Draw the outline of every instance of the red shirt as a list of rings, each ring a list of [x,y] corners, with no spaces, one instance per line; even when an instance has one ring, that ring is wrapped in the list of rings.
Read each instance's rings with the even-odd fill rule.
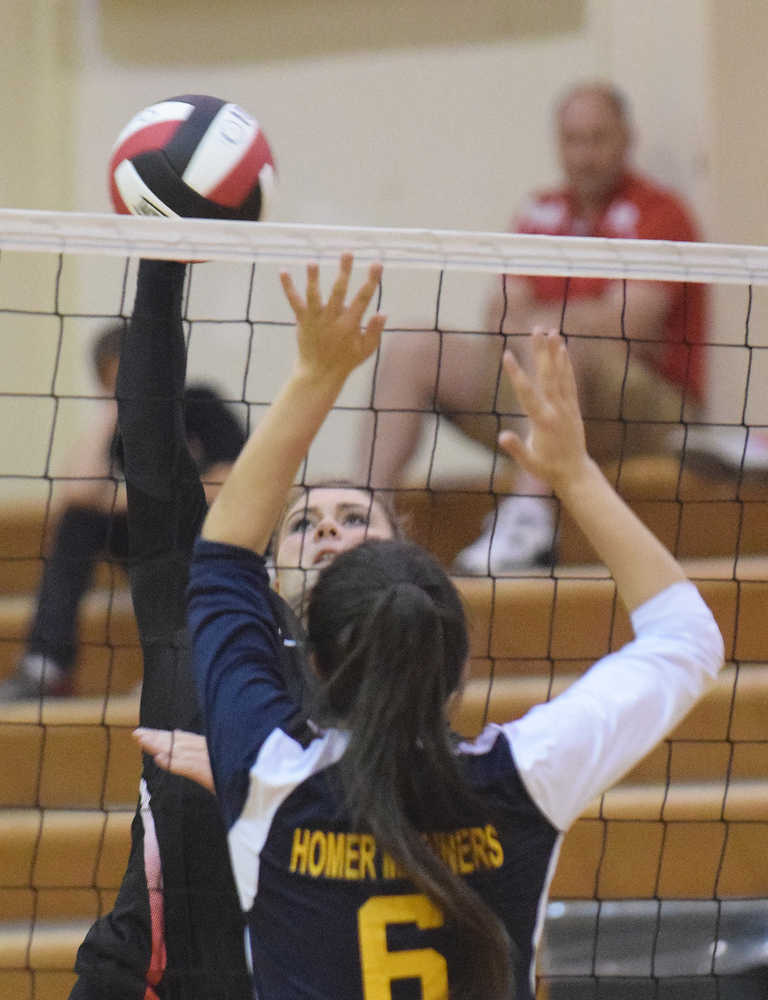
[[[602,215],[591,230],[585,231],[575,216],[573,202],[567,188],[534,194],[523,207],[511,228],[515,232],[532,234],[682,241],[697,241],[699,236],[692,218],[678,197],[671,192],[633,174],[626,174],[605,207]],[[665,282],[670,301],[665,330],[665,345],[656,363],[661,375],[685,387],[697,400],[701,398],[704,387],[704,350],[693,346],[702,344],[705,335],[706,288],[700,283]],[[546,303],[562,300],[566,294],[575,298],[600,297],[613,279],[582,277],[524,276],[537,300]]]

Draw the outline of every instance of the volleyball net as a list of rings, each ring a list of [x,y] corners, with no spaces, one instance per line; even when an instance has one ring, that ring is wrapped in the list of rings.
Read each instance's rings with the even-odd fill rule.
[[[605,471],[631,505],[683,562],[716,615],[725,638],[728,667],[708,698],[618,786],[593,804],[567,836],[554,880],[540,961],[540,998],[762,997],[768,960],[768,752],[764,723],[768,692],[768,404],[763,388],[768,382],[768,248],[452,232],[277,225],[5,211],[0,212],[0,510],[0,679],[12,675],[25,651],[37,591],[62,504],[74,482],[105,477],[72,464],[78,442],[104,415],[105,399],[89,358],[90,345],[105,326],[130,317],[139,257],[190,260],[182,311],[188,343],[188,379],[214,387],[246,427],[254,427],[286,376],[293,356],[293,321],[277,276],[286,267],[299,283],[307,261],[317,261],[327,289],[342,251],[353,251],[357,275],[376,259],[385,265],[377,305],[389,317],[384,339],[429,336],[437,360],[460,352],[468,336],[500,341],[499,327],[487,329],[487,301],[501,274],[562,278],[561,316],[570,340],[569,290],[576,279],[613,279],[626,291],[609,341],[636,350],[627,333],[628,282],[637,281],[709,286],[710,308],[702,349],[710,375],[703,406],[685,398],[678,415],[657,421],[665,444],[653,454],[629,452],[634,423],[622,410],[593,419],[619,428]],[[0,755],[7,766],[0,799],[3,850],[0,871],[0,983],[36,1000],[65,995],[75,948],[91,920],[112,906],[126,859],[140,763],[129,734],[137,720],[141,659],[123,570],[100,556],[91,588],[79,606],[73,696],[0,702]],[[469,736],[487,721],[506,721],[560,692],[593,661],[630,638],[629,624],[609,577],[569,518],[557,513],[557,551],[545,564],[519,571],[456,574],[472,618],[472,673],[455,726]],[[514,471],[457,431],[457,414],[440,409],[438,387],[409,412],[420,425],[417,452],[394,483],[372,482],[373,454],[388,425],[404,413],[382,398],[380,355],[353,374],[300,470],[302,484],[341,481],[390,492],[412,535],[450,565],[514,491]],[[496,429],[521,416],[495,389],[475,413]],[[120,477],[106,477],[107,508],[121,504]],[[504,328],[514,348],[526,332]]]

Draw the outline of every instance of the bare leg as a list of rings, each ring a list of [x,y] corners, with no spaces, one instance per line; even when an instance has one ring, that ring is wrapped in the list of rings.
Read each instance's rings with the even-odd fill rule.
[[[389,331],[383,338],[375,389],[374,406],[378,414],[374,442],[362,441],[359,455],[359,467],[366,481],[370,472],[370,485],[379,488],[394,487],[417,445],[424,415],[430,412],[443,412],[472,438],[487,447],[494,448],[500,423],[494,413],[503,342],[499,335],[442,333],[437,331]]]

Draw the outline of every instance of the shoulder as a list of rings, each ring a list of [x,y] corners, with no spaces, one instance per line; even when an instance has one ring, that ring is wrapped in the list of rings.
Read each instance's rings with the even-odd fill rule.
[[[520,817],[527,815],[539,822],[543,819],[550,827],[555,826],[537,800],[535,794],[535,786],[530,785],[523,770],[519,764],[510,734],[512,724],[500,725],[490,722],[474,740],[461,742],[458,747],[469,785],[484,798],[491,797],[498,803],[512,809]]]
[[[507,780],[511,776],[517,777],[517,768],[510,742],[507,737],[504,726],[489,722],[474,740],[463,740],[458,744],[457,751],[468,770],[473,784],[479,783],[485,785]]]
[[[243,910],[247,912],[252,908],[259,883],[260,856],[275,824],[285,825],[287,801],[303,789],[313,798],[322,793],[313,779],[338,762],[347,747],[347,735],[336,730],[317,732],[308,740],[299,740],[281,727],[276,727],[266,738],[248,770],[237,775],[237,779],[222,791],[217,787],[224,814],[228,819],[228,840],[233,870]],[[328,794],[327,803],[330,809],[336,807]]]
[[[645,176],[637,174],[629,174],[623,196],[638,209],[640,216],[640,226],[652,225],[659,231],[648,237],[651,238],[695,241],[699,238],[698,229],[691,211],[684,199],[679,193]]]

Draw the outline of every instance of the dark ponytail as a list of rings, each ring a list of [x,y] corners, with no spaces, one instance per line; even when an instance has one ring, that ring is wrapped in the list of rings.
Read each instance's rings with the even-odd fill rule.
[[[447,699],[459,686],[468,651],[467,627],[460,597],[442,569],[428,553],[414,545],[396,541],[369,541],[340,555],[320,576],[311,596],[308,612],[308,636],[321,680],[316,717],[320,723],[339,724],[349,732],[349,745],[338,766],[351,822],[369,827],[378,842],[406,872],[416,886],[441,908],[467,959],[454,973],[454,998],[483,997],[504,1000],[512,995],[511,943],[499,919],[465,881],[454,874],[426,843],[416,824],[429,802],[428,813],[465,826],[468,815],[477,814],[478,803],[462,776],[444,711]]]

